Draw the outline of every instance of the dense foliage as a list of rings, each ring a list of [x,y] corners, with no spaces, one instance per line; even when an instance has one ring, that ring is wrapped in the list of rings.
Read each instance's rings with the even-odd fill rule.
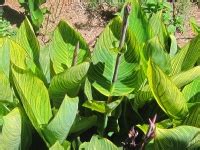
[[[14,37],[8,37],[0,38],[0,134],[0,148],[9,150],[24,149],[48,149],[52,150],[85,149],[94,150],[141,149],[171,150],[196,149],[200,149],[200,58],[200,36],[197,31],[197,36],[181,48],[177,46],[176,39],[173,34],[169,34],[163,22],[163,14],[162,9],[155,12],[148,16],[144,11],[139,0],[130,0],[116,17],[111,20],[97,40],[94,49],[90,50],[89,46],[79,33],[74,30],[68,23],[62,21],[58,24],[48,45],[41,47],[29,21],[25,19]]]

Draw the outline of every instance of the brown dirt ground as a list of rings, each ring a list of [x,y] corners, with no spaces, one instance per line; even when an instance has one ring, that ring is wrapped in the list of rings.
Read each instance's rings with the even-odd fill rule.
[[[96,39],[102,31],[106,24],[111,19],[118,8],[110,6],[104,3],[100,6],[96,7],[88,6],[88,1],[74,0],[48,0],[43,7],[47,7],[51,13],[47,15],[42,28],[41,28],[39,36],[41,40],[41,43],[45,44],[49,41],[49,37],[57,24],[61,19],[65,20],[75,27],[79,31],[89,44],[90,46],[94,45]],[[23,18],[23,9],[21,8],[16,0],[6,0],[7,13],[6,14],[10,20],[11,24],[19,26]],[[189,25],[188,19],[186,19],[185,24],[185,29],[184,33],[176,33],[177,41],[179,46],[183,46],[187,41],[191,39],[194,35]],[[186,18],[195,17],[198,23],[200,24],[200,9],[198,9],[196,5],[192,5],[188,14]]]

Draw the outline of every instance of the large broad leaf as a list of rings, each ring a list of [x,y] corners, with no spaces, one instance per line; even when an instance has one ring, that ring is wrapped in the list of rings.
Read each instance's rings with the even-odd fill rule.
[[[98,91],[107,96],[116,96],[125,95],[133,91],[137,86],[137,82],[138,75],[137,77],[138,67],[138,54],[134,41],[134,39],[130,34],[129,30],[128,30],[126,39],[124,49],[128,49],[121,55],[118,72],[117,79],[113,84],[112,81],[113,77],[116,63],[116,59],[119,52],[118,50],[119,40],[121,32],[122,22],[121,17],[117,16],[109,23],[97,41],[96,45],[95,46],[92,58],[92,64],[89,70],[89,79],[92,84]]]
[[[140,44],[141,44],[147,41],[149,37],[148,32],[148,25],[147,27],[148,22],[147,18],[143,12],[141,7],[140,0],[129,0],[127,1],[131,3],[131,9],[132,7],[129,19],[129,27],[128,27],[130,30],[132,35],[133,34],[136,38],[137,36],[136,41]],[[123,11],[122,10],[122,13],[123,15]],[[121,9],[123,10],[125,9]]]
[[[33,59],[26,50],[27,49],[25,49],[19,45],[19,44],[12,40],[8,40],[10,53],[10,59],[11,63],[18,67],[19,68],[23,70],[27,70],[29,69],[37,76],[44,81],[46,81],[46,80],[42,72],[38,66],[37,67]]]
[[[26,62],[27,60],[31,60],[31,58],[25,49],[20,46],[20,45],[15,42],[11,40],[8,40],[9,44],[10,54],[10,60],[12,64],[13,64],[19,68],[23,70],[26,70],[28,67]]]
[[[163,47],[164,48],[167,50],[169,50],[168,44],[167,42],[168,38],[167,31],[164,24],[162,20],[162,11],[160,11],[156,13],[153,13],[149,20],[149,28],[150,38],[152,38],[156,36],[158,37],[160,43]]]
[[[57,140],[61,143],[63,143],[63,142],[66,138],[67,137],[71,127],[72,127],[74,121],[78,112],[78,101],[79,103],[78,97],[72,98],[71,98],[66,95],[56,115],[51,122],[50,122],[46,128],[46,132],[52,134],[55,138],[56,139],[52,139],[52,137],[48,137],[47,135],[47,139],[50,138],[49,140],[52,140],[50,142],[51,144],[55,142],[55,140]]]
[[[58,25],[54,33],[51,45],[50,53],[51,59],[53,63],[53,68],[56,74],[62,72],[67,68],[69,68],[71,67],[73,58],[74,50],[77,44],[77,42],[79,42],[78,59],[78,64],[84,61],[89,55],[89,48],[87,44],[80,34],[81,33],[76,32],[72,27],[65,22],[63,21],[61,21]]]
[[[200,76],[199,78],[195,80],[191,83],[185,86],[182,92],[184,95],[187,101],[191,103],[194,102],[198,102],[196,101],[200,102]]]
[[[147,74],[150,87],[156,100],[159,105],[163,110],[163,111],[171,117],[175,119],[182,119],[188,114],[188,110],[187,106],[186,101],[183,95],[176,86],[162,71],[157,65],[153,64],[153,63],[150,58],[148,65],[148,67]]]
[[[172,81],[175,83],[178,88],[180,88],[186,85],[194,80],[199,77],[200,77],[200,66],[197,66],[193,68],[186,71],[180,72],[180,73],[175,75],[171,77]]]
[[[108,140],[109,139],[99,137],[95,135],[95,136],[92,137],[90,141],[91,142],[86,142],[80,145],[79,150],[85,149],[86,150],[94,150],[98,148],[98,150],[120,150],[120,149],[122,150],[122,148],[119,148],[113,144],[113,143]]]
[[[23,47],[34,62],[39,65],[39,58],[40,48],[39,43],[35,35],[32,27],[30,23],[27,18],[26,18],[22,24],[21,25],[17,33],[16,38],[16,42],[22,47]]]
[[[149,58],[152,58],[152,61],[160,67],[164,72],[169,73],[170,73],[171,67],[170,61],[170,57],[163,46],[161,44],[159,41],[158,37],[157,36],[148,41],[144,48],[143,49],[143,53],[145,60],[146,58],[146,63],[144,64],[142,65],[145,65],[146,64],[145,70],[145,72],[147,67],[147,60],[148,62]]]
[[[25,116],[21,116],[23,115],[20,110],[19,108],[15,108],[7,115],[3,117],[4,123],[2,131],[2,140],[0,141],[0,145],[1,149],[17,150],[18,149],[27,149],[28,144],[29,140],[31,140],[30,134],[30,130],[27,127],[27,123],[25,119]],[[28,137],[30,138],[27,138]]]
[[[185,120],[184,119],[183,124],[193,126],[200,128],[200,103],[193,105],[189,110],[189,114]]]
[[[38,129],[43,125],[47,124],[52,116],[51,108],[50,103],[48,92],[43,82],[37,77],[32,73],[29,71],[23,71],[18,68],[13,66],[12,69],[12,76],[17,92],[20,97],[22,103],[27,114],[33,125],[36,129]]]
[[[171,129],[162,129],[156,128],[156,135],[154,141],[154,148],[160,150],[173,150],[171,149],[180,150],[187,150],[191,149],[198,148],[200,147],[200,129],[195,127],[189,126],[181,126]]]
[[[172,60],[172,66],[173,72],[172,70],[172,75],[179,73],[180,71],[184,71],[189,69],[194,66],[200,56],[200,35],[197,36],[184,46],[175,56]]]
[[[51,81],[49,89],[50,96],[56,99],[56,98],[58,99],[63,98],[65,94],[68,94],[70,96],[76,96],[79,90],[81,84],[85,78],[87,74],[89,66],[89,62],[84,62],[80,64],[72,67],[68,69],[62,73],[55,75]]]

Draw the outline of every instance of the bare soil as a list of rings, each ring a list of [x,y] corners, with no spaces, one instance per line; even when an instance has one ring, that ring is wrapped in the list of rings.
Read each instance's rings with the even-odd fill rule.
[[[40,40],[42,44],[48,43],[50,37],[52,32],[60,20],[65,20],[73,26],[79,31],[89,44],[91,46],[93,46],[96,40],[103,29],[108,22],[114,15],[117,12],[118,8],[110,6],[105,3],[98,6],[93,6],[89,5],[87,0],[83,1],[79,0],[48,0],[43,7],[47,7],[50,12],[46,17],[43,25],[41,29],[39,34]],[[6,0],[5,6],[6,8],[6,12],[5,14],[9,21],[15,26],[19,26],[24,18],[23,14],[24,10],[21,8],[16,0]],[[189,25],[189,19],[186,19],[185,24],[185,29],[184,33],[176,33],[177,41],[181,47],[195,35]],[[197,5],[192,5],[188,14],[187,13],[187,18],[194,17],[200,25],[200,9],[197,8]]]

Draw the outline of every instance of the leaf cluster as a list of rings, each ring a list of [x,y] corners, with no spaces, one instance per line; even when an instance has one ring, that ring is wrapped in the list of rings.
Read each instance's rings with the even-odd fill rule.
[[[39,149],[36,143],[42,141],[45,149],[55,150],[84,149],[114,150],[121,149],[181,149],[198,149],[200,145],[200,105],[199,101],[200,91],[200,69],[199,65],[200,51],[200,35],[198,34],[182,48],[178,47],[174,35],[169,33],[162,20],[163,11],[154,12],[150,18],[143,10],[139,0],[131,0],[125,4],[120,14],[110,21],[98,39],[92,52],[82,36],[66,22],[62,21],[55,28],[51,42],[43,47],[40,46],[29,20],[25,19],[18,31],[16,37],[11,38],[7,37],[0,38],[0,132],[0,148],[5,149]]]

